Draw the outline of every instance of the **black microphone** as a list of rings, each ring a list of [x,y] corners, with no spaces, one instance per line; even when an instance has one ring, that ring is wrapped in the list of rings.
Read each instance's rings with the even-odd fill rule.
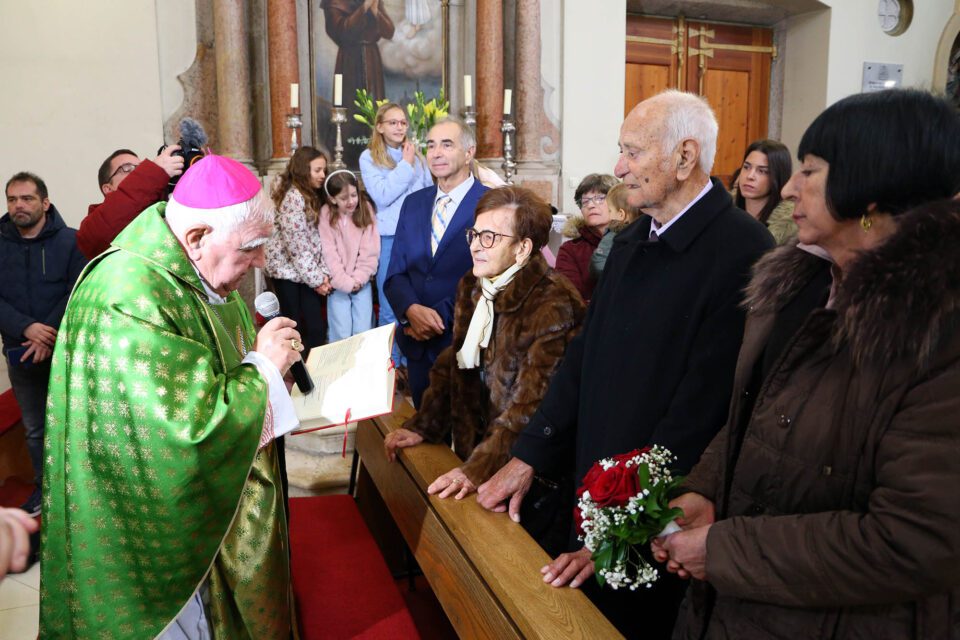
[[[267,291],[257,296],[255,300],[255,309],[267,322],[276,317],[280,316],[280,307],[278,298],[274,293]],[[314,384],[302,360],[298,360],[291,366],[290,370],[293,376],[298,389],[305,395],[314,389]]]

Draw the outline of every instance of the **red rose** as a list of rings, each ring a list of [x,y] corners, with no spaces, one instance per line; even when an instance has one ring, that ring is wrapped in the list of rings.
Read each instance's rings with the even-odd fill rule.
[[[635,467],[628,468],[622,465],[616,465],[603,472],[588,488],[592,499],[599,507],[620,506],[626,504],[628,500],[639,492],[639,478]]]
[[[576,495],[579,497],[586,491],[590,490],[592,495],[591,487],[600,475],[603,475],[604,470],[597,461],[585,475],[580,487],[577,491]]]
[[[573,517],[576,531],[579,536],[583,536],[584,532],[582,527],[583,521],[582,513],[579,507],[574,507],[573,513]]]

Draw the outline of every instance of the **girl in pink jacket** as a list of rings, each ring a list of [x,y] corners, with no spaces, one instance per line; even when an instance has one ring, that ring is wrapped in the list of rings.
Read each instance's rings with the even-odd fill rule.
[[[375,214],[366,200],[361,197],[359,181],[350,170],[336,170],[327,177],[323,186],[329,203],[322,207],[318,224],[323,253],[330,275],[330,282],[333,288],[327,299],[327,311],[330,343],[370,329],[374,327],[371,280],[377,270],[380,248],[380,237],[377,231]]]

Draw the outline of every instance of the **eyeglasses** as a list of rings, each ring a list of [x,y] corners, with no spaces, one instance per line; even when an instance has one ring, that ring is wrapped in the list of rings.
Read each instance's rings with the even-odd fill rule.
[[[488,230],[479,231],[471,228],[466,230],[465,234],[468,245],[472,245],[474,238],[479,239],[480,246],[488,249],[493,247],[498,242],[501,237],[515,237],[507,234],[498,233]]]
[[[386,120],[382,123],[390,127],[394,127],[398,126],[407,127],[409,123],[405,120]]]
[[[129,174],[135,169],[137,165],[132,163],[124,163],[117,168],[109,177],[107,182],[110,182],[118,173]]]
[[[599,205],[604,203],[606,199],[606,194],[600,194],[592,197],[582,197],[579,206],[582,208],[588,207],[591,203]]]

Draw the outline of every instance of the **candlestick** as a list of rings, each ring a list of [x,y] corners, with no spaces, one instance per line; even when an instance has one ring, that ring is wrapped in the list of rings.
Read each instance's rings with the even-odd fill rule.
[[[343,78],[342,74],[335,74],[334,83],[334,105],[338,107],[342,106],[342,90]]]
[[[502,122],[501,131],[504,136],[503,148],[504,154],[504,160],[501,166],[503,167],[505,181],[509,184],[513,184],[512,179],[517,165],[513,158],[512,134],[517,130],[511,118],[505,116]],[[505,111],[508,107],[506,105],[510,103],[505,102]]]
[[[299,132],[302,125],[302,121],[301,114],[296,111],[293,111],[286,116],[286,126],[291,129],[291,156],[299,147]]]
[[[464,106],[467,108],[472,107],[473,103],[472,94],[472,75],[464,75]]]
[[[503,115],[507,116],[511,115],[511,107],[512,89],[504,89],[503,111]]]
[[[290,88],[290,109],[296,111],[299,107],[299,83],[291,83]]]
[[[475,134],[477,121],[477,113],[472,105],[467,105],[462,109],[461,113],[464,121],[471,129]]]
[[[347,122],[347,116],[346,109],[342,107],[333,107],[331,110],[331,118],[330,122],[336,126],[336,141],[334,149],[334,159],[330,164],[328,168],[328,174],[333,171],[340,169],[345,169],[346,165],[343,161],[343,149],[341,126]]]

